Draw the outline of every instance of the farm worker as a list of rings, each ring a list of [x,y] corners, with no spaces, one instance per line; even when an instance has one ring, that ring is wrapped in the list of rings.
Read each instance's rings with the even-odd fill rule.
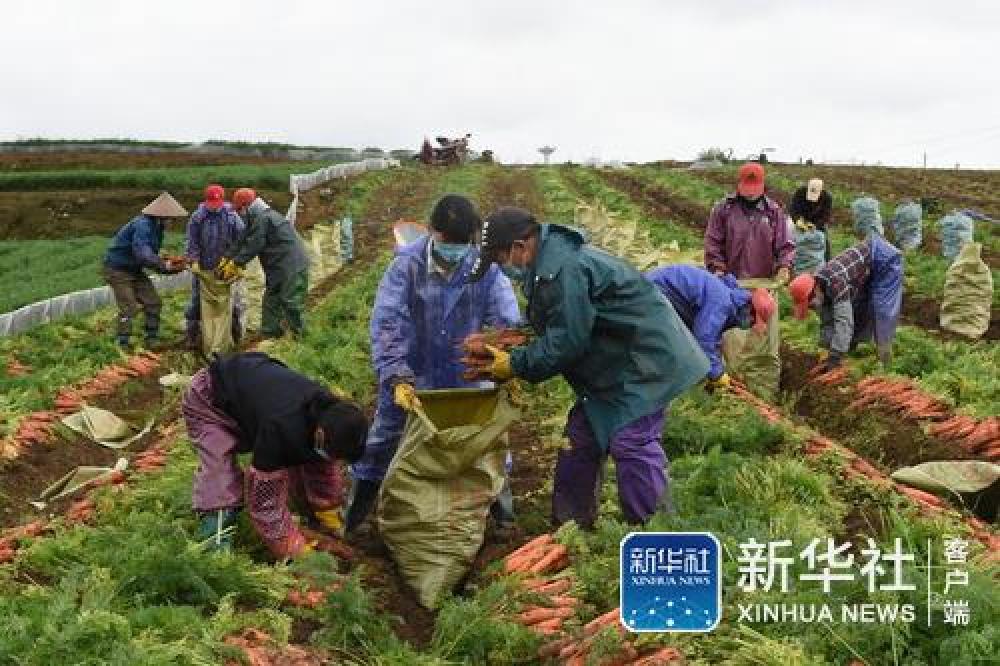
[[[739,280],[755,278],[774,278],[783,284],[788,282],[795,255],[795,244],[790,221],[781,205],[765,194],[765,174],[762,164],[751,162],[740,167],[737,191],[715,205],[710,214],[704,240],[705,266],[717,276],[729,273]],[[755,391],[767,398],[777,391],[780,379],[780,334],[778,317],[773,317],[764,333],[731,330],[724,335],[723,350],[727,365],[735,375],[751,383]]]
[[[752,327],[759,333],[764,332],[777,310],[776,300],[767,289],[758,288],[751,291],[741,288],[733,276],[725,275],[720,278],[697,266],[676,264],[658,268],[646,273],[646,278],[652,282],[668,300],[694,337],[711,363],[707,376],[709,388],[729,386],[730,379],[724,368],[720,348],[723,332],[733,328],[748,329]]]
[[[237,242],[246,228],[242,220],[225,201],[225,190],[221,185],[211,184],[204,189],[204,199],[188,221],[185,254],[189,262],[197,269],[212,271],[216,269],[226,250]],[[191,349],[199,349],[201,315],[200,280],[193,275],[191,297],[185,312],[186,326],[185,330],[187,346]],[[241,330],[240,320],[241,310],[239,302],[234,297],[232,327],[234,341],[239,341]]]
[[[163,192],[142,210],[140,215],[134,218],[117,231],[103,259],[103,276],[112,291],[119,310],[117,325],[117,342],[124,347],[129,347],[133,319],[141,307],[145,317],[145,342],[147,347],[157,344],[159,336],[161,301],[144,269],[150,269],[159,273],[170,274],[181,272],[184,268],[183,263],[165,259],[159,255],[162,246],[165,224],[168,219],[187,216],[187,212],[168,192]]]
[[[489,371],[497,380],[519,378],[538,383],[561,373],[573,389],[578,400],[569,413],[566,429],[572,448],[559,452],[555,471],[552,516],[557,525],[572,519],[589,528],[596,521],[602,465],[609,454],[615,461],[619,497],[626,521],[642,524],[658,510],[669,506],[669,482],[661,440],[666,408],[671,401],[705,376],[711,365],[675,311],[655,287],[630,265],[587,244],[581,232],[556,224],[540,224],[529,211],[504,206],[486,218],[481,243],[481,260],[473,276],[489,275],[490,262],[498,262],[507,276],[520,283],[527,300],[527,317],[538,336],[532,343],[506,351],[490,348],[493,358]]]
[[[820,315],[820,364],[825,372],[840,366],[843,355],[854,349],[859,342],[874,338],[879,358],[885,366],[891,361],[891,350],[900,313],[903,288],[903,266],[901,252],[879,236],[875,235],[836,256],[813,275],[803,274],[796,277],[788,287],[794,303],[794,315],[803,320],[811,307]]]
[[[282,320],[286,321],[293,335],[301,335],[304,326],[303,313],[308,287],[308,261],[302,241],[293,227],[285,217],[273,209],[250,188],[240,188],[233,193],[232,206],[246,223],[245,233],[218,263],[218,271],[221,279],[234,280],[241,276],[245,265],[258,256],[265,275],[265,290],[262,304],[261,335],[266,338],[274,338],[283,336]]]
[[[818,178],[813,178],[808,180],[807,184],[798,188],[793,195],[789,203],[789,215],[797,226],[804,227],[811,224],[814,228],[823,232],[826,237],[826,247],[825,260],[829,261],[831,257],[831,245],[828,228],[832,220],[832,198],[829,192],[824,189],[824,181]]]
[[[304,536],[294,523],[287,504],[290,493],[303,495],[315,518],[330,531],[342,528],[337,508],[342,500],[343,488],[340,461],[354,462],[362,453],[368,424],[359,406],[332,395],[326,388],[265,354],[257,352],[215,357],[208,367],[196,372],[181,404],[190,439],[200,459],[193,483],[193,508],[200,514],[199,539],[218,549],[231,546],[231,530],[245,501],[251,522],[273,555],[280,558],[293,557],[309,549]],[[244,479],[237,455],[251,453],[244,500]]]
[[[468,335],[487,327],[512,327],[521,320],[518,304],[510,281],[496,268],[487,272],[483,279],[473,284],[467,279],[479,255],[473,244],[483,223],[473,203],[464,196],[449,193],[436,202],[430,216],[430,234],[400,248],[386,271],[378,288],[370,325],[372,361],[379,384],[379,395],[372,427],[363,458],[352,466],[353,498],[345,520],[348,532],[356,529],[370,512],[391,459],[397,450],[406,420],[405,410],[417,405],[415,390],[484,386],[480,383],[463,380],[460,344]],[[509,491],[507,486],[492,514],[503,527],[512,520]]]
[[[710,214],[704,240],[705,266],[716,275],[731,273],[738,279],[753,278],[775,278],[784,282],[788,281],[794,256],[794,240],[790,237],[786,213],[780,204],[764,194],[765,178],[763,166],[758,163],[747,163],[740,168],[737,190],[715,205]]]

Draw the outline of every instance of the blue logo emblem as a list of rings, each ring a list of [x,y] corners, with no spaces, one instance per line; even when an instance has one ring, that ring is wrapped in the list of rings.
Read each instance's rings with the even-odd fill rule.
[[[705,632],[713,630],[720,622],[721,598],[720,544],[713,534],[699,532],[632,532],[623,539],[620,546],[621,618],[626,629],[635,632]]]

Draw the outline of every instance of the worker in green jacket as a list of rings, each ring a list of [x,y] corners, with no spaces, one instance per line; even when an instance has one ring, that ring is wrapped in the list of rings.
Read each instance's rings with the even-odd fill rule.
[[[226,281],[240,278],[247,263],[258,257],[265,275],[265,290],[262,303],[261,335],[266,338],[275,338],[283,335],[282,320],[286,322],[293,335],[299,335],[304,331],[303,313],[308,287],[308,261],[302,241],[289,221],[260,198],[252,188],[240,188],[233,193],[232,207],[244,220],[247,226],[245,233],[218,264],[218,275]]]
[[[480,259],[471,279],[484,275],[493,261],[513,280],[520,283],[527,300],[527,317],[538,337],[528,345],[507,351],[489,347],[493,357],[489,372],[496,380],[519,378],[538,383],[561,373],[578,397],[565,426],[572,448],[560,451],[555,471],[552,513],[556,525],[571,520],[590,527],[596,519],[602,466],[608,454],[615,460],[619,496],[626,521],[640,524],[669,503],[669,482],[661,439],[666,407],[670,401],[702,379],[709,370],[709,361],[670,304],[648,280],[622,260],[590,246],[577,230],[554,224],[539,224],[529,211],[517,208],[501,208],[487,218],[483,228]]]

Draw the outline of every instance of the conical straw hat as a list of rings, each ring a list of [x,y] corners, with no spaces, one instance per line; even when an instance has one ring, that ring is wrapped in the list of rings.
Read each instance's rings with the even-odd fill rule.
[[[142,209],[143,214],[159,217],[180,217],[187,216],[188,212],[167,192],[162,192],[155,200]]]

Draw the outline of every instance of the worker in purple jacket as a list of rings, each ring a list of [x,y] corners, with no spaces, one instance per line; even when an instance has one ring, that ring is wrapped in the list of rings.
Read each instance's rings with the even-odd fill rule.
[[[737,279],[754,278],[776,278],[787,284],[794,258],[795,242],[790,234],[787,214],[780,204],[764,194],[764,168],[758,163],[747,163],[740,168],[737,190],[715,205],[710,214],[704,240],[705,266],[716,275],[733,274]]]
[[[204,189],[204,200],[191,216],[188,224],[185,255],[191,264],[201,270],[208,272],[214,271],[227,250],[237,242],[245,230],[245,225],[240,217],[225,200],[225,190],[221,185],[211,184]],[[193,276],[190,302],[185,310],[186,327],[185,331],[186,345],[193,350],[200,349],[201,319],[200,280]],[[234,296],[233,301],[232,332],[234,341],[239,341],[242,330],[241,323],[242,304]]]
[[[747,163],[740,168],[737,191],[716,204],[710,215],[704,240],[705,266],[719,277],[728,273],[740,280],[752,278],[774,278],[785,285],[789,281],[795,253],[795,244],[789,219],[781,204],[765,195],[765,172],[760,163]],[[744,381],[753,373],[753,387],[763,398],[776,394],[780,378],[780,334],[777,317],[771,317],[765,332],[730,330],[724,334],[723,352],[728,369]]]

